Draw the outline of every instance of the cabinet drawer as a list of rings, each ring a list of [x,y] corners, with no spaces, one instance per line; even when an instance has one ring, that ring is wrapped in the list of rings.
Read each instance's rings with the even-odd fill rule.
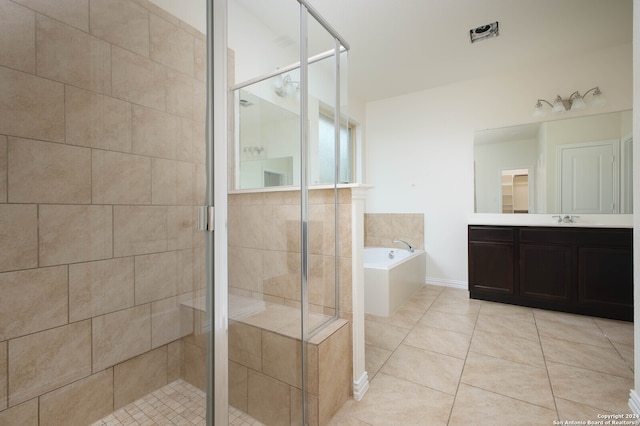
[[[488,242],[486,241],[503,242],[514,242],[514,228],[510,227],[489,227],[479,226],[477,227],[469,227],[469,241]]]

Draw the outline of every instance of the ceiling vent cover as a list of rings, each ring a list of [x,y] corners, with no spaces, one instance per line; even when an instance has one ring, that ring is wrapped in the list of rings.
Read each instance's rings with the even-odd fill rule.
[[[470,39],[472,43],[499,36],[499,25],[498,21],[492,23],[480,26],[473,29],[469,30]]]

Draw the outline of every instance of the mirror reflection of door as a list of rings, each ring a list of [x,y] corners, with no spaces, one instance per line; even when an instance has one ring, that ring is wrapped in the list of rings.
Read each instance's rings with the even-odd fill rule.
[[[558,146],[560,173],[560,188],[559,193],[561,213],[594,214],[610,214],[619,212],[618,191],[620,183],[618,164],[619,140],[614,140],[573,144]]]
[[[512,169],[510,170],[502,170],[501,181],[502,207],[502,213],[528,213],[529,209],[529,169]]]

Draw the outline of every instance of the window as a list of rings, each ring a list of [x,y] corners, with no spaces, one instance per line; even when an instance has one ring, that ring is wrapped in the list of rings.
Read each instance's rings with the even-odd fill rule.
[[[319,183],[335,183],[335,128],[334,117],[321,112],[319,119],[318,150],[318,155]],[[350,123],[346,124],[342,124],[340,130],[340,143],[339,176],[338,183],[349,183],[353,181],[354,147],[353,139],[354,131],[354,126]]]

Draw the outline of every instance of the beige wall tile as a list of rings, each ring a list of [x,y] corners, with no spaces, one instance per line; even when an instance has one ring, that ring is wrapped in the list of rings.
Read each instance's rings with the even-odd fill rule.
[[[191,299],[192,295],[182,295],[158,301],[152,303],[152,338],[152,348],[156,348],[163,345],[170,343],[190,334],[193,333],[193,308],[185,306],[182,303]]]
[[[21,269],[34,268],[38,266],[38,231],[35,225],[38,221],[38,205],[14,205],[2,204],[0,207],[0,241],[2,241],[3,248],[0,252],[0,272]]]
[[[180,136],[180,118],[176,116],[159,111],[137,106],[133,106],[132,122],[133,126],[132,145],[134,153],[169,159],[175,159],[177,155],[177,147]]]
[[[89,149],[47,142],[13,138],[8,139],[8,179],[9,203],[56,203],[87,204],[91,203],[91,154]]]
[[[71,322],[102,315],[130,307],[134,305],[134,261],[132,257],[76,264],[69,265],[69,321]]]
[[[206,119],[206,84],[202,83],[198,81],[194,81],[194,115],[193,119],[200,123],[204,123]]]
[[[89,147],[101,145],[103,122],[103,96],[97,93],[67,85],[65,88],[65,116],[66,144]]]
[[[261,340],[262,338],[261,329],[238,322],[233,322],[229,324],[229,359],[237,363],[258,371],[262,370],[262,347]]]
[[[228,253],[229,259],[229,280],[230,286],[251,291],[263,292],[263,256],[264,254],[262,250],[250,249],[234,247],[229,247]]]
[[[195,59],[194,64],[194,77],[200,81],[206,82],[206,79],[207,62],[206,57],[206,42],[197,38],[194,38],[194,55]],[[233,78],[230,74],[229,78]]]
[[[339,288],[339,304],[341,312],[352,312],[353,303],[352,300],[352,262],[351,258],[346,258],[340,257],[338,260],[338,277],[340,285]]]
[[[229,229],[229,244],[233,246],[251,248],[262,248],[263,244],[263,214],[262,209],[254,206],[238,205],[229,205],[228,211]],[[279,216],[274,215],[272,218],[273,219]]]
[[[146,395],[154,391],[167,384],[167,348],[164,346],[160,348],[137,357],[114,367],[114,408],[117,409]]]
[[[96,204],[150,204],[152,198],[151,159],[144,156],[98,150],[93,150],[92,155],[92,201]]]
[[[191,119],[181,118],[181,136],[177,148],[177,159],[181,161],[185,161],[194,162],[194,145],[197,129],[197,123]],[[200,141],[204,142],[204,138]]]
[[[290,387],[283,383],[268,377],[262,374],[250,371],[248,375],[248,413],[257,420],[269,425],[280,426],[290,426]]]
[[[38,426],[39,417],[38,416],[38,398],[33,399],[20,405],[15,406],[4,411],[0,411],[0,425],[5,425],[9,426],[13,425],[28,426]]]
[[[0,66],[0,79],[3,83],[0,87],[0,134],[11,135],[50,141],[63,142],[65,133],[64,124],[64,88],[62,84],[6,68]]]
[[[302,365],[301,360],[301,348],[298,340],[283,336],[273,332],[262,330],[262,372],[266,375],[295,387],[301,388],[302,382],[301,369]]]
[[[114,254],[116,257],[151,253],[166,250],[167,244],[167,212],[166,207],[154,206],[114,206]]]
[[[35,13],[28,9],[6,0],[0,0],[0,64],[8,67],[35,74]]]
[[[7,349],[7,342],[0,342],[0,411],[5,410],[7,407]]]
[[[37,75],[101,93],[109,94],[111,90],[111,51],[109,43],[76,29],[39,14],[36,19],[37,61]]]
[[[299,286],[301,273],[300,264],[300,255],[297,253],[270,251],[264,250],[264,282],[263,286],[265,294],[282,297],[292,300],[300,300],[300,290]]]
[[[68,282],[66,265],[57,267],[34,269],[0,274],[0,324],[0,341],[37,332],[67,324],[68,300]]]
[[[180,366],[182,355],[181,349],[182,345],[180,340],[171,343],[167,345],[167,382],[170,383],[180,378]]]
[[[49,0],[14,0],[14,1],[37,11],[43,14],[85,31],[89,31],[89,0],[57,0],[53,2]]]
[[[177,205],[177,162],[173,160],[155,159],[152,159],[152,201],[154,205]]]
[[[102,145],[93,147],[103,149],[127,152],[131,152],[132,147],[131,104],[108,96],[103,96],[103,132]]]
[[[194,84],[193,78],[185,76],[185,75],[175,71],[170,70],[167,74],[167,112],[187,118],[192,119],[194,114],[194,103],[195,99]]]
[[[194,278],[196,274],[196,265],[199,265],[203,258],[197,257],[201,253],[196,254],[195,249],[189,249],[185,250],[179,250],[177,253],[177,269],[178,293],[181,294],[194,291],[196,289],[194,285]]]
[[[58,425],[73,426],[83,426],[100,419],[113,411],[113,371],[109,369],[73,383],[44,395],[40,399],[40,426],[54,426]]]
[[[154,301],[177,295],[178,291],[177,272],[177,252],[172,251],[168,252],[139,256],[135,256],[135,301],[137,305]]]
[[[176,166],[177,192],[176,201],[178,205],[183,205],[192,206],[197,205],[194,193],[196,173],[196,168],[194,164],[179,161]]]
[[[6,136],[0,135],[0,203],[7,203],[7,181],[8,177],[7,148],[7,140]]]
[[[229,365],[229,404],[234,407],[246,413],[247,411],[247,383],[248,369],[245,367],[230,360]]]
[[[156,61],[190,76],[194,76],[194,49],[193,36],[177,26],[152,13],[150,19],[150,58]]]
[[[190,206],[171,206],[167,208],[168,236],[168,249],[170,250],[185,249],[193,247],[193,234],[196,223],[197,212],[195,208]]]
[[[45,266],[105,259],[112,257],[113,243],[112,231],[113,215],[111,206],[88,205],[84,206],[66,205],[39,205],[39,254],[40,266]]]
[[[142,7],[130,1],[124,0],[91,0],[90,17],[90,22],[91,34],[144,56],[149,56],[149,12]]]
[[[12,406],[87,376],[91,373],[91,321],[87,320],[69,325],[11,340],[8,347],[9,387],[9,405]]]
[[[182,341],[182,354],[181,377],[186,381],[206,392],[206,349],[197,346],[193,344]]]
[[[319,424],[326,424],[340,407],[348,400],[351,394],[352,361],[350,334],[349,324],[341,328],[327,339],[318,347],[319,403]]]
[[[144,57],[120,48],[116,46],[112,46],[112,96],[124,100],[160,110],[165,110],[166,106],[166,69],[162,66]]]
[[[126,152],[131,152],[131,105],[126,102],[113,98],[70,86],[65,87],[65,108],[66,142],[68,144]]]
[[[93,372],[97,372],[151,350],[151,313],[150,304],[146,304],[102,316],[93,318],[92,322],[93,366]]]

